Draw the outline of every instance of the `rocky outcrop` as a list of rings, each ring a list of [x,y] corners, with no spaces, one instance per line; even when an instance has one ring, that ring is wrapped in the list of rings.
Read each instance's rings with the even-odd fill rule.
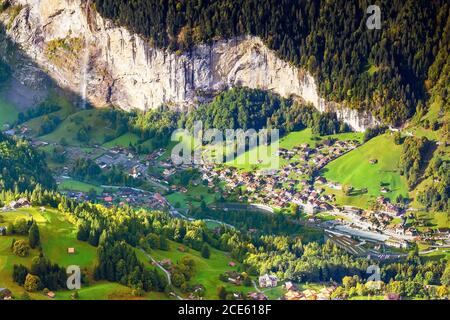
[[[275,53],[267,48],[260,39],[253,37],[244,37],[237,39],[218,41],[210,45],[199,45],[190,52],[178,54],[152,47],[148,41],[103,18],[91,8],[86,0],[13,0],[12,4],[24,6],[12,23],[7,33],[33,60],[61,85],[81,94],[85,94],[88,101],[96,106],[114,105],[127,110],[135,108],[145,110],[166,104],[185,109],[191,108],[216,93],[234,86],[244,86],[273,91],[285,97],[294,97],[312,103],[319,110],[335,111],[339,117],[355,129],[360,131],[377,123],[370,114],[363,114],[332,103],[328,103],[319,97],[315,80],[310,74],[278,58]],[[10,18],[3,15],[3,20]]]

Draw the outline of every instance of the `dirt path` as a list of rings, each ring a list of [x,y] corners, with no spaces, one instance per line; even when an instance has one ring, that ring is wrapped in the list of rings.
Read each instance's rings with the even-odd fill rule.
[[[168,284],[171,285],[172,283],[170,272],[168,271],[163,267],[149,254],[143,249],[142,248],[138,248],[144,253],[144,255],[148,258],[159,268],[166,274],[168,280]],[[184,300],[182,297],[176,294],[174,295],[180,300]]]

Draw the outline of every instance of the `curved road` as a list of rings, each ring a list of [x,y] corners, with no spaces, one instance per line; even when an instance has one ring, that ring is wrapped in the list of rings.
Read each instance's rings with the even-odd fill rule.
[[[149,259],[159,268],[166,274],[168,280],[168,284],[170,285],[172,284],[170,272],[168,271],[163,267],[149,254],[142,248],[138,248],[144,253],[144,255]],[[180,300],[184,300],[182,297],[176,294],[174,295]]]

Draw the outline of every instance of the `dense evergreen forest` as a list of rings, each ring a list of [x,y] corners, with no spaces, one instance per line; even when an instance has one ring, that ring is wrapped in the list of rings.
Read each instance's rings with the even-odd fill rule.
[[[214,98],[212,102],[200,105],[197,109],[187,114],[178,113],[165,106],[144,112],[126,112],[116,109],[107,109],[102,113],[102,117],[115,132],[110,138],[118,137],[128,131],[136,134],[141,142],[152,138],[155,148],[164,147],[169,143],[173,131],[179,128],[191,129],[196,121],[202,121],[204,129],[215,128],[220,130],[231,129],[251,129],[259,130],[265,128],[278,128],[281,135],[308,127],[314,134],[325,135],[340,133],[350,131],[349,127],[344,123],[338,120],[335,113],[321,113],[312,106],[300,104],[289,99],[285,99],[275,94],[257,89],[251,89],[245,88],[234,88],[221,93]],[[86,171],[83,175],[87,175]]]
[[[89,203],[77,203],[55,192],[42,191],[38,188],[31,193],[17,194],[11,191],[0,193],[0,201],[5,203],[20,197],[26,197],[36,206],[46,205],[57,208],[78,226],[77,238],[99,248],[98,253],[98,264],[94,273],[94,278],[119,282],[132,287],[135,292],[167,290],[167,283],[164,276],[156,272],[154,268],[144,269],[138,260],[133,248],[149,246],[167,251],[167,240],[171,240],[193,249],[201,251],[205,245],[228,252],[232,258],[243,263],[242,270],[253,276],[269,272],[277,274],[280,279],[289,279],[300,282],[336,281],[343,284],[335,295],[339,297],[346,297],[355,295],[380,294],[375,291],[371,292],[357,285],[368,279],[367,268],[372,262],[365,258],[357,258],[347,253],[330,242],[323,244],[308,242],[300,236],[263,235],[246,233],[224,227],[211,231],[203,221],[188,221],[175,218],[166,213],[155,211],[135,210],[125,207],[107,208]],[[416,249],[411,251],[405,261],[394,262],[386,261],[380,263],[383,286],[389,287],[388,291],[398,293],[405,297],[435,298],[449,293],[444,285],[450,284],[450,264],[445,260],[436,261],[432,260],[422,261]],[[44,285],[51,287],[59,287],[64,278],[58,266],[52,264],[42,256],[38,259],[34,259],[30,270],[17,264],[14,268],[14,280],[21,285],[38,287]],[[195,262],[183,259],[172,271],[173,285],[182,288],[195,270]],[[437,285],[437,288],[429,289],[429,285]],[[31,273],[32,277],[25,278],[26,273]]]
[[[27,142],[10,137],[0,133],[0,190],[7,189],[13,189],[18,192],[22,192],[26,190],[32,191],[38,184],[42,186],[46,189],[53,189],[55,186],[55,182],[43,156],[32,148]]]
[[[215,128],[220,130],[231,129],[252,129],[259,130],[265,128],[274,128],[279,129],[281,135],[308,127],[312,129],[313,133],[321,135],[326,135],[345,132],[350,130],[347,125],[339,121],[334,113],[320,113],[312,105],[303,105],[262,90],[245,88],[233,88],[216,96],[211,103],[202,105],[187,115],[185,122],[186,127],[192,128],[195,121],[202,121],[204,128]]]
[[[205,42],[247,34],[258,36],[281,57],[312,72],[318,81],[320,93],[330,100],[344,102],[351,107],[369,109],[387,123],[398,124],[412,115],[418,103],[425,99],[425,86],[439,77],[439,68],[429,69],[436,57],[440,40],[449,15],[449,3],[445,0],[420,1],[412,0],[382,0],[377,2],[381,9],[382,30],[368,30],[366,23],[369,16],[366,11],[370,3],[366,0],[347,1],[303,0],[161,0],[155,1],[139,0],[124,2],[120,0],[95,0],[95,6],[100,14],[150,39],[154,45],[172,50],[187,51],[196,43]]]

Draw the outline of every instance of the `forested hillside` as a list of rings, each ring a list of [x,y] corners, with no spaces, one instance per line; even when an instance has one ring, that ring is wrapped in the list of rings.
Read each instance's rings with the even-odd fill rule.
[[[368,30],[366,26],[366,9],[371,4],[366,0],[349,1],[293,0],[190,0],[186,1],[168,0],[152,1],[138,0],[125,3],[120,0],[96,0],[95,5],[100,14],[115,21],[152,40],[156,46],[185,51],[197,43],[247,34],[259,36],[284,59],[308,69],[318,80],[320,93],[330,100],[344,102],[352,107],[370,109],[384,121],[395,124],[402,122],[414,113],[417,103],[425,99],[425,81],[428,76],[428,70],[437,55],[437,49],[449,12],[449,6],[446,0],[421,1],[409,0],[384,0],[376,2],[381,7],[382,30]],[[436,79],[436,70],[429,75],[431,79]]]
[[[284,99],[277,95],[272,93],[256,89],[242,88],[234,88],[216,96],[212,102],[208,104],[201,105],[195,110],[187,115],[186,124],[188,128],[192,127],[195,121],[202,121],[205,128],[216,128],[220,130],[224,130],[229,128],[236,129],[252,129],[259,130],[265,128],[275,128],[279,129],[281,135],[294,131],[303,129],[307,127],[312,128],[313,133],[321,135],[335,134],[345,132],[350,130],[346,124],[339,121],[334,113],[321,113],[315,109],[312,105],[305,105],[294,102],[290,99]]]
[[[44,157],[33,149],[27,142],[8,137],[1,133],[0,134],[0,190],[5,190],[14,189],[21,192],[27,190],[31,191],[39,184],[46,189],[53,189],[55,185],[52,175],[45,162]]]

